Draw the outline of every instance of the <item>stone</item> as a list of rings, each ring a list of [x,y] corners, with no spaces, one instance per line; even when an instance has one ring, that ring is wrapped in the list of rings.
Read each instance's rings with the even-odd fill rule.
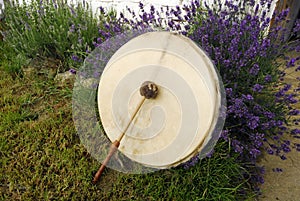
[[[73,82],[75,78],[75,74],[72,73],[68,71],[67,71],[63,73],[59,73],[55,76],[54,81],[57,82],[58,85],[64,85],[70,83],[72,83]]]

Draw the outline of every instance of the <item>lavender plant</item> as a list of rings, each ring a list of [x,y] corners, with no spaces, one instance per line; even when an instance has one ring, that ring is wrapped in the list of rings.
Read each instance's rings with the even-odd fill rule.
[[[293,50],[280,40],[283,34],[281,27],[277,26],[271,28],[267,37],[265,32],[271,19],[265,16],[265,10],[260,17],[258,9],[268,9],[270,5],[271,1],[267,1],[266,7],[264,5],[254,4],[251,1],[237,5],[227,1],[224,8],[220,5],[217,12],[208,8],[207,20],[201,22],[190,36],[202,46],[210,55],[221,74],[226,87],[228,106],[226,128],[223,132],[222,138],[226,140],[230,140],[235,151],[241,153],[244,158],[251,161],[256,159],[260,154],[261,148],[265,145],[269,151],[272,150],[283,158],[285,153],[291,149],[281,147],[289,147],[288,143],[281,142],[280,138],[282,131],[286,130],[286,120],[288,115],[295,115],[299,112],[291,108],[293,104],[297,103],[296,94],[288,90],[292,85],[284,84],[283,79],[285,74],[284,69],[280,69],[279,65],[276,61],[283,53]],[[289,58],[286,68],[291,67],[298,58]],[[279,21],[285,20],[288,11],[283,11],[280,15]],[[245,12],[248,6],[255,6],[254,13]],[[295,50],[300,47],[294,47]]]
[[[201,5],[199,1],[194,1],[182,8],[178,6],[174,8],[162,8],[158,12],[152,5],[149,11],[145,11],[144,5],[140,3],[140,13],[136,14],[129,10],[133,16],[133,20],[127,20],[121,13],[121,20],[128,22],[133,28],[154,27],[161,27],[167,30],[177,31],[188,36],[201,46],[210,56],[220,73],[226,88],[228,110],[226,123],[221,136],[222,140],[228,142],[232,150],[231,155],[239,155],[238,159],[249,171],[244,173],[244,178],[251,179],[253,183],[263,183],[263,179],[260,175],[264,171],[255,164],[265,149],[268,154],[275,154],[285,161],[286,155],[293,148],[299,149],[299,144],[293,144],[284,138],[287,133],[288,120],[290,116],[298,116],[300,111],[293,106],[299,101],[296,92],[300,90],[291,91],[291,85],[284,82],[285,70],[292,68],[299,72],[300,66],[296,67],[295,63],[300,57],[292,58],[287,57],[286,53],[293,51],[300,52],[299,38],[293,41],[293,45],[285,40],[285,28],[280,26],[287,20],[288,10],[274,14],[274,21],[273,26],[269,27],[271,18],[266,16],[270,9],[273,0],[266,0],[256,4],[254,0],[244,1],[233,1],[228,0],[224,3],[216,0],[214,6]],[[291,134],[299,139],[299,129],[292,129]],[[186,167],[194,165],[198,158],[196,157],[184,166]],[[299,31],[299,21],[294,27],[294,32]],[[286,60],[283,68],[281,59]],[[296,124],[300,121],[294,120]]]
[[[285,154],[291,150],[292,144],[283,138],[284,133],[287,129],[288,122],[287,121],[289,115],[296,115],[300,112],[292,107],[297,101],[296,94],[290,90],[291,84],[284,84],[285,68],[279,68],[278,58],[287,52],[292,50],[299,51],[299,44],[291,48],[283,39],[284,29],[277,24],[287,19],[288,11],[284,11],[277,16],[275,26],[271,27],[268,34],[266,32],[271,19],[266,17],[266,13],[270,7],[272,1],[265,1],[258,5],[252,1],[226,1],[223,6],[219,1],[214,9],[206,6],[207,12],[200,12],[205,16],[205,20],[196,18],[192,19],[193,29],[189,32],[189,36],[206,50],[213,60],[216,66],[219,70],[226,88],[228,109],[227,114],[227,118],[222,135],[222,139],[229,142],[234,151],[240,155],[239,159],[255,167],[257,159],[261,154],[264,149],[270,154],[275,154],[279,156],[284,160]],[[292,67],[298,58],[288,58],[285,69]],[[257,182],[263,183],[263,179],[254,173],[253,179]],[[253,10],[248,8],[253,6]],[[263,13],[258,13],[260,9]],[[298,133],[294,130],[295,135]]]
[[[23,55],[28,58],[34,58],[38,56],[43,57],[50,57],[59,59],[66,64],[73,58],[74,60],[78,61],[83,58],[75,55],[86,55],[86,50],[90,51],[93,47],[93,41],[98,35],[98,27],[104,27],[104,24],[109,20],[109,16],[100,15],[98,20],[96,19],[89,6],[85,1],[79,3],[75,5],[69,3],[65,0],[54,0],[50,1],[38,0],[34,0],[29,3],[25,1],[21,4],[14,0],[9,3],[7,2],[5,13],[6,14],[5,23],[8,31],[3,32],[5,43],[11,46],[15,53]],[[65,65],[63,70],[69,69],[68,65]]]

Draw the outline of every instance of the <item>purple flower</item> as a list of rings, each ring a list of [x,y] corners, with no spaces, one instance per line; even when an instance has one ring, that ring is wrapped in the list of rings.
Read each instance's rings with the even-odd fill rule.
[[[144,6],[142,2],[139,2],[139,7],[141,10],[144,9]]]
[[[258,157],[261,153],[260,150],[254,148],[252,149],[251,149],[249,153],[251,154],[253,158],[257,158],[257,155]]]
[[[293,58],[287,63],[286,67],[289,68],[293,66],[295,66],[296,59],[294,58]]]
[[[229,131],[228,130],[224,130],[221,132],[221,136],[220,137],[224,139],[225,141],[229,141],[228,140],[229,135],[228,137]]]
[[[184,164],[184,169],[188,169],[196,164],[199,160],[199,156],[198,155],[194,156],[194,157]]]
[[[184,26],[185,30],[189,30],[190,29],[190,25],[186,25]]]
[[[239,153],[243,153],[243,150],[244,148],[239,141],[234,139],[234,141],[233,139],[231,144],[234,149],[235,152]]]
[[[300,129],[296,129],[298,128],[291,130],[291,134],[294,135],[296,135],[300,134]]]
[[[287,129],[287,127],[285,126],[278,126],[279,129],[283,131],[286,131]]]
[[[267,111],[263,113],[268,119],[272,119],[275,118],[275,114],[271,112]]]
[[[254,116],[250,118],[248,122],[248,127],[253,130],[254,129],[258,127],[259,125],[259,117],[255,116]]]
[[[95,78],[99,78],[101,73],[96,71],[96,73],[95,71],[93,75],[94,77]]]
[[[110,29],[110,25],[107,23],[106,22],[104,26],[106,27],[104,28],[109,30]]]
[[[264,87],[263,86],[259,84],[255,84],[252,89],[254,92],[261,92]]]
[[[253,96],[249,94],[245,95],[243,95],[243,98],[246,100],[254,100]]]
[[[69,68],[69,72],[73,74],[76,74],[76,70],[71,68],[70,70]]]
[[[173,28],[174,24],[173,20],[169,20],[168,25],[170,28]]]
[[[290,84],[286,84],[283,89],[284,92],[285,90],[285,92],[289,90],[290,89],[292,85]]]
[[[215,151],[214,150],[213,148],[206,156],[206,157],[211,158]]]
[[[281,149],[286,153],[287,153],[291,151],[290,147],[286,146],[285,146]]]
[[[263,177],[259,175],[256,175],[255,177],[256,183],[263,184],[265,182]],[[259,188],[257,187],[256,191],[259,191]]]
[[[258,64],[254,64],[252,68],[251,68],[249,72],[251,73],[249,74],[255,75],[253,76],[257,75],[260,69],[260,68]]]
[[[265,77],[265,81],[268,82],[270,82],[272,80],[272,76],[270,75],[266,75]]]
[[[287,159],[285,155],[281,155],[280,157],[282,160],[286,160]]]
[[[300,114],[300,110],[296,109],[291,110],[288,114],[291,115],[295,116]]]
[[[285,95],[284,101],[287,103],[294,104],[298,102],[296,98],[295,100],[295,94],[290,94],[286,96]]]
[[[100,14],[104,14],[105,12],[103,7],[101,6],[99,7],[100,13]]]
[[[69,29],[70,33],[76,32],[75,31],[75,25],[73,23]]]
[[[81,62],[81,59],[76,55],[72,55],[72,60],[76,62]]]
[[[273,172],[282,172],[284,171],[280,168],[275,168],[271,170],[273,170]]]
[[[273,150],[269,148],[268,150],[267,148],[267,153],[271,155],[275,154],[274,153],[274,151]]]

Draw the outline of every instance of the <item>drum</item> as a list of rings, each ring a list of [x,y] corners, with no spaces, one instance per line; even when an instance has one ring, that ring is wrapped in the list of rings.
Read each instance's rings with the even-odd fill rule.
[[[109,152],[109,144],[119,139],[118,153],[110,159],[107,166],[123,172],[139,173],[174,167],[187,161],[196,155],[203,157],[210,152],[218,139],[225,119],[225,95],[221,80],[212,62],[204,51],[191,40],[185,36],[174,33],[158,31],[154,32],[140,33],[123,40],[118,39],[122,44],[115,45],[115,40],[103,45],[102,49],[87,58],[82,73],[90,74],[91,69],[101,69],[98,78],[92,78],[93,81],[86,86],[82,87],[89,77],[79,77],[74,90],[84,91],[88,88],[96,99],[96,109],[94,110],[98,126],[102,128],[97,130],[94,125],[90,129],[95,131],[92,135],[88,129],[82,129],[83,122],[77,124],[82,141],[95,158],[102,161]],[[141,87],[146,83],[153,83],[157,89],[157,96],[153,98],[146,98],[141,95]],[[72,99],[74,105],[85,107],[83,102],[77,98],[85,99],[92,98],[80,95]],[[105,62],[103,56],[107,51],[112,53],[104,58],[110,58]],[[91,86],[97,84],[98,80],[98,87],[93,90]],[[82,119],[75,112],[74,118]],[[114,50],[108,51],[110,47],[114,47]],[[97,63],[102,63],[98,67]]]

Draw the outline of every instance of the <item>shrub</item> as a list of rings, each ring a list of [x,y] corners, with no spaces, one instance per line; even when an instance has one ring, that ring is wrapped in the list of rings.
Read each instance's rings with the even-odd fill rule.
[[[293,48],[289,47],[282,39],[284,31],[280,26],[274,26],[266,33],[271,19],[265,16],[270,7],[272,1],[267,1],[257,4],[252,1],[226,1],[225,6],[218,2],[215,8],[210,8],[206,5],[207,12],[202,12],[196,9],[205,16],[205,20],[197,18],[192,19],[192,29],[189,33],[189,36],[208,52],[220,73],[226,89],[228,111],[225,127],[222,133],[222,139],[229,142],[235,152],[240,154],[239,160],[243,162],[255,165],[258,157],[264,148],[270,154],[276,154],[285,160],[285,154],[291,150],[292,146],[290,142],[284,140],[283,136],[284,132],[287,128],[287,120],[289,115],[295,115],[300,114],[292,107],[297,101],[295,93],[289,90],[291,85],[284,83],[284,69],[280,68],[279,58],[289,51],[299,49],[299,45]],[[285,20],[288,12],[284,11],[276,17],[276,23]],[[287,64],[286,68],[290,68],[299,57],[297,58],[288,58]],[[263,179],[254,172],[253,181],[262,183]]]
[[[50,57],[58,59],[66,63],[68,62],[74,53],[82,55],[86,55],[86,50],[91,50],[93,46],[93,40],[95,40],[98,34],[98,26],[103,27],[104,23],[108,21],[108,16],[100,15],[98,21],[85,1],[76,5],[68,4],[66,0],[50,1],[34,0],[29,3],[24,2],[21,4],[13,0],[10,4],[7,3],[5,11],[6,16],[5,21],[8,29],[4,34],[6,43],[14,50],[15,54],[23,55],[28,58],[43,57]],[[66,65],[62,70],[65,70],[69,67]]]
[[[277,59],[292,49],[280,40],[283,32],[279,31],[281,27],[276,26],[270,29],[267,36],[266,31],[270,22],[270,18],[266,17],[266,12],[270,7],[271,0],[261,5],[253,3],[252,1],[239,1],[237,5],[228,0],[223,8],[220,4],[218,9],[214,10],[207,7],[207,19],[200,21],[196,19],[194,22],[194,29],[189,36],[202,46],[210,55],[219,70],[226,88],[228,109],[227,114],[227,119],[222,138],[226,140],[231,140],[231,144],[236,152],[243,154],[240,156],[247,160],[254,160],[260,155],[261,147],[265,144],[269,150],[275,148],[270,141],[271,138],[278,142],[281,132],[286,129],[286,120],[288,115],[292,109],[292,105],[296,103],[295,94],[289,91],[291,86],[283,83],[284,69],[279,68],[280,64]],[[290,67],[298,58],[289,58],[286,67]],[[275,151],[278,155],[286,151],[277,146]],[[283,11],[280,15],[283,21],[287,15],[287,11]],[[261,14],[257,12],[260,8],[263,10]],[[254,6],[253,10],[247,9]]]
[[[259,175],[264,172],[256,163],[263,150],[270,154],[276,154],[284,160],[286,158],[285,153],[289,152],[293,147],[291,142],[283,139],[287,129],[289,116],[299,115],[299,111],[294,106],[297,102],[296,93],[290,90],[292,85],[284,83],[285,69],[295,67],[295,63],[300,57],[290,58],[284,55],[291,51],[300,51],[299,40],[293,42],[293,46],[284,40],[284,28],[280,26],[287,19],[288,9],[274,15],[274,27],[268,28],[271,20],[267,15],[273,0],[262,1],[256,4],[254,0],[244,1],[225,1],[225,5],[219,1],[215,1],[214,7],[210,7],[206,4],[202,5],[196,0],[183,7],[160,9],[164,12],[157,12],[153,6],[147,12],[140,3],[141,12],[130,22],[132,27],[143,27],[147,26],[156,27],[165,26],[163,29],[177,31],[188,36],[201,46],[210,56],[221,75],[226,90],[227,100],[227,114],[225,126],[220,139],[229,143],[231,148],[229,150],[232,155],[239,154],[237,162],[244,165],[250,172],[244,174],[245,179],[250,178],[254,187],[258,183],[263,183],[263,178]],[[193,165],[199,159],[195,157],[192,161],[188,162],[185,166]],[[299,128],[290,132],[296,137],[299,137]],[[294,28],[295,33],[299,30],[299,21]],[[282,67],[280,60],[285,59],[286,66]]]

